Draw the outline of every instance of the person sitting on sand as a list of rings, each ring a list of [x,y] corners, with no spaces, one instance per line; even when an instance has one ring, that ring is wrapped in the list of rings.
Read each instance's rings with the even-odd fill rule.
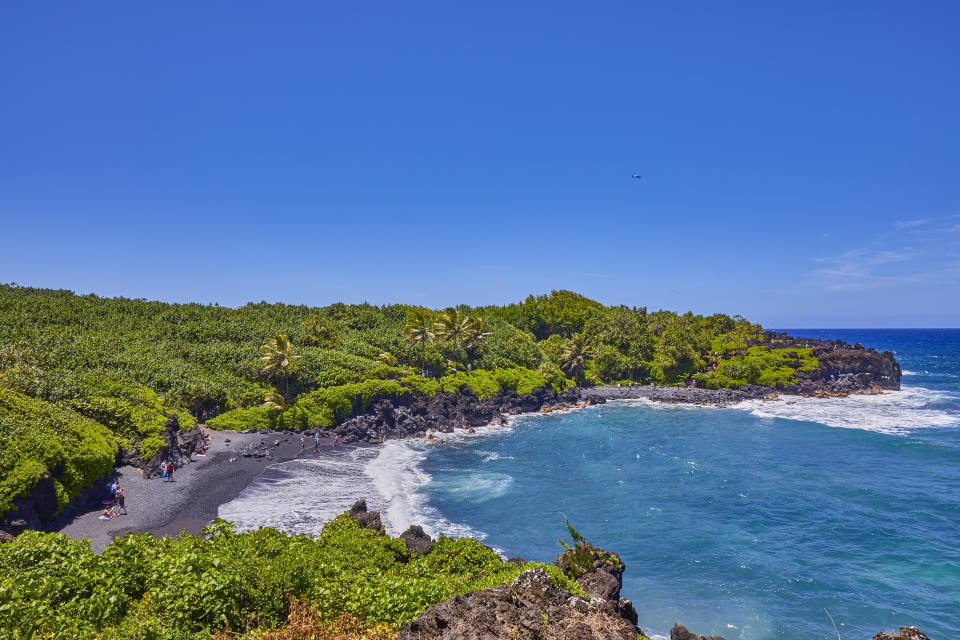
[[[111,509],[109,508],[105,508],[102,513],[99,517],[98,519],[105,520],[109,520],[112,518],[113,514]]]

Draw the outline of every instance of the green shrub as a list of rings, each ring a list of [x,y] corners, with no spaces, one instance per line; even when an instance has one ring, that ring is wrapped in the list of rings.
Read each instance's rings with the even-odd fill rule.
[[[216,430],[231,430],[240,431],[248,429],[263,430],[276,428],[278,423],[278,412],[274,409],[263,407],[251,407],[234,409],[219,415],[207,421],[207,426]]]
[[[41,478],[51,476],[55,470],[60,472],[54,478],[58,483],[58,501],[62,507],[68,499],[106,475],[112,468],[118,450],[115,436],[104,426],[70,410],[28,397],[0,386],[0,516],[13,509],[13,498],[29,493]]]

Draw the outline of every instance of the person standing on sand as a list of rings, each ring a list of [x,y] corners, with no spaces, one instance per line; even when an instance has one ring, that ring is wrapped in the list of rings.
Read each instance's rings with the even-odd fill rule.
[[[335,447],[339,445],[339,437],[337,433],[334,433],[333,438],[333,446]]]
[[[117,501],[117,515],[119,515],[119,510],[122,509],[124,515],[127,515],[127,510],[125,506],[125,498],[122,487],[117,487],[116,499]]]
[[[315,447],[315,451],[319,449],[319,431],[317,431],[314,436]]]
[[[301,451],[304,451],[305,449],[305,437],[303,436],[301,436]]]
[[[174,466],[172,462],[168,462],[166,472],[167,470],[167,476],[168,482],[173,482],[173,480]]]

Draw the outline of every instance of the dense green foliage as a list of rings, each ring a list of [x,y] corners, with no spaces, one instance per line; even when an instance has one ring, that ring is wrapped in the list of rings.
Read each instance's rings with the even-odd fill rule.
[[[765,384],[792,380],[796,363],[782,355],[745,353],[745,346],[761,329],[738,316],[680,314],[619,306],[610,308],[571,292],[557,291],[503,307],[459,307],[439,311],[403,305],[337,304],[319,308],[261,302],[234,309],[214,305],[174,304],[0,285],[0,388],[20,399],[20,404],[0,404],[0,424],[23,424],[21,403],[29,401],[31,420],[50,439],[60,439],[66,455],[87,455],[106,461],[106,449],[121,446],[148,459],[159,448],[165,423],[176,414],[181,426],[191,427],[197,418],[220,429],[330,427],[366,408],[374,397],[470,389],[483,398],[505,389],[523,393],[546,384],[559,392],[573,383],[596,384],[614,381],[672,383],[695,375],[706,386],[737,386],[752,382]],[[0,516],[9,508],[9,497],[30,489],[28,480],[49,473],[70,493],[94,480],[102,465],[87,465],[68,479],[60,476],[73,468],[58,454],[42,453],[50,447],[24,448],[22,437],[0,440],[0,461],[6,498],[0,498]],[[8,479],[13,459],[20,460],[15,480]],[[800,368],[816,366],[811,358],[803,355]]]
[[[236,534],[230,524],[219,520],[208,527],[209,539],[186,535],[180,540],[157,540],[148,534],[119,537],[100,554],[93,553],[86,542],[71,541],[62,535],[28,531],[9,543],[0,545],[0,636],[13,639],[34,637],[172,639],[209,638],[212,631],[229,627],[235,631],[277,627],[287,619],[288,595],[311,602],[324,618],[333,619],[346,611],[368,622],[401,623],[415,618],[425,607],[455,595],[512,581],[521,571],[537,566],[545,568],[559,586],[583,596],[581,589],[555,566],[530,563],[522,567],[504,561],[474,539],[441,538],[430,555],[410,558],[406,543],[359,527],[356,521],[342,515],[325,526],[319,538],[286,534],[272,529]]]
[[[811,348],[778,348],[770,349],[759,346],[749,347],[746,353],[736,355],[720,360],[714,370],[708,373],[694,375],[698,382],[708,388],[737,388],[747,384],[755,384],[769,386],[780,383],[787,384],[796,382],[796,371],[816,370],[819,366],[819,361],[813,356]]]
[[[111,470],[118,450],[114,435],[104,426],[69,409],[30,398],[0,386],[0,515],[13,508],[13,498],[31,490],[41,478],[52,476],[51,470],[59,470],[53,480],[59,505],[63,506],[81,490]]]

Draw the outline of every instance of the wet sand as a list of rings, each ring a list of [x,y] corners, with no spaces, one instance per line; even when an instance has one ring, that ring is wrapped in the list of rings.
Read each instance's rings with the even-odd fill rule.
[[[209,447],[206,456],[194,455],[191,462],[175,471],[172,482],[161,478],[145,479],[140,468],[128,466],[116,468],[113,476],[124,490],[127,513],[105,521],[99,518],[105,505],[90,504],[57,530],[74,539],[90,538],[92,548],[98,551],[112,542],[114,537],[131,533],[151,533],[158,537],[178,535],[182,531],[196,535],[217,516],[219,506],[233,499],[270,465],[302,456],[323,456],[333,448],[329,438],[321,438],[319,450],[314,450],[312,439],[308,437],[306,451],[301,451],[299,433],[254,433],[206,431]],[[241,457],[241,449],[261,442],[270,449],[270,458]]]

